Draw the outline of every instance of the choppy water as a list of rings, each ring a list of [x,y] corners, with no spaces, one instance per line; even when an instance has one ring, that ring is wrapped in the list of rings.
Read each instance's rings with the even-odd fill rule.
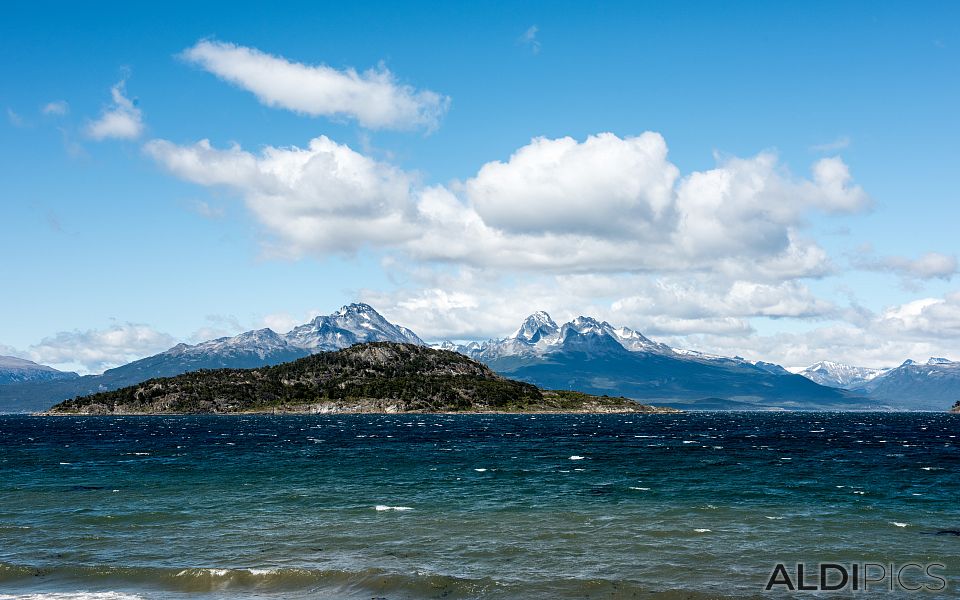
[[[689,413],[680,415],[481,415],[140,417],[0,417],[0,598],[157,598],[254,596],[264,598],[690,598],[760,596],[775,562],[944,563],[948,587],[939,597],[960,597],[960,536],[929,534],[960,527],[960,414]]]

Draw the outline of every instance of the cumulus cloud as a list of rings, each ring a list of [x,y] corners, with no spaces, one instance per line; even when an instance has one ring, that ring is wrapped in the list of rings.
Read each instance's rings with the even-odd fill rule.
[[[183,59],[198,66],[224,80],[253,93],[264,105],[287,109],[304,115],[355,118],[362,126],[373,129],[435,129],[447,110],[451,101],[447,97],[429,90],[418,90],[409,85],[401,84],[384,65],[360,73],[352,69],[339,70],[325,65],[308,65],[265,53],[257,49],[216,41],[201,41],[181,54]]]
[[[125,94],[126,80],[122,80],[111,88],[112,103],[105,107],[99,118],[88,123],[85,129],[86,135],[94,140],[117,139],[134,139],[140,136],[144,128],[141,111],[134,100],[127,98]]]
[[[948,280],[958,273],[958,260],[956,256],[933,252],[928,252],[915,259],[898,256],[891,256],[878,258],[862,257],[854,259],[854,266],[866,270],[892,273],[907,279],[915,279],[919,280],[938,279]]]
[[[955,292],[942,298],[926,298],[916,300],[884,310],[876,323],[878,329],[901,336],[907,336],[920,340],[935,338],[953,340],[960,339],[960,292]]]
[[[608,133],[591,136],[585,140],[536,138],[506,160],[484,164],[473,178],[447,186],[420,186],[416,175],[368,157],[322,136],[311,141],[307,148],[267,146],[257,156],[237,146],[217,150],[206,139],[187,147],[156,139],[145,146],[145,151],[178,177],[206,186],[226,186],[236,191],[270,234],[274,252],[290,256],[358,250],[366,246],[387,248],[421,261],[524,271],[581,272],[676,272],[706,270],[725,273],[730,279],[784,279],[822,276],[833,269],[824,250],[800,233],[809,212],[853,212],[865,208],[868,199],[839,159],[825,159],[814,164],[812,179],[793,177],[771,153],[722,160],[715,169],[682,175],[667,159],[667,143],[656,132],[623,138]]]
[[[275,254],[296,257],[309,253],[334,253],[353,252],[367,245],[389,246],[403,243],[417,234],[411,191],[415,177],[390,165],[376,161],[322,136],[311,141],[308,147],[267,147],[257,156],[235,146],[224,149],[214,148],[207,139],[185,147],[163,140],[154,140],[144,146],[145,151],[177,177],[205,186],[222,186],[232,189],[244,198],[246,205],[276,241],[271,248]]]
[[[621,138],[610,133],[587,137],[586,141],[536,139],[513,154],[507,162],[490,162],[462,185],[461,195],[442,187],[423,191],[417,208],[429,226],[407,249],[417,258],[520,269],[569,271],[676,271],[708,269],[743,278],[749,273],[771,279],[820,276],[833,269],[824,250],[800,233],[806,217],[812,212],[840,213],[861,211],[869,202],[862,189],[851,184],[845,165],[837,159],[816,162],[812,180],[790,176],[772,153],[722,160],[717,168],[681,177],[677,168],[666,159],[666,143],[658,133],[647,133],[637,137]]]
[[[63,100],[53,101],[48,103],[42,107],[41,111],[44,115],[55,116],[63,116],[69,114],[69,106],[67,102]]]
[[[131,323],[122,323],[105,329],[62,332],[42,340],[28,349],[26,354],[37,363],[66,367],[85,373],[96,373],[167,349],[176,344],[176,340],[169,335],[155,330],[147,325]]]

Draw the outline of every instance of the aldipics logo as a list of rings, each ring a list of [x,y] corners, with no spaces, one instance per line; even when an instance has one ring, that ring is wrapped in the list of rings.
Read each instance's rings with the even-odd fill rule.
[[[784,563],[776,564],[769,577],[764,591],[808,591],[812,592],[835,591],[890,592],[940,592],[947,588],[947,580],[943,575],[946,565],[939,563],[906,563],[901,565],[864,562],[843,564],[839,563],[818,563],[814,569],[808,569],[804,563],[798,563],[793,570]]]

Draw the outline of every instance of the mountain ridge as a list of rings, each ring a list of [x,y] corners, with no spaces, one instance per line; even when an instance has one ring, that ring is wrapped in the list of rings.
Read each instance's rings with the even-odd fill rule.
[[[575,392],[541,390],[528,383],[511,380],[495,373],[485,365],[461,354],[408,343],[373,342],[353,345],[340,350],[320,352],[288,363],[251,369],[200,370],[168,378],[152,379],[133,386],[64,401],[51,408],[47,414],[140,414],[314,413],[505,412],[677,412],[673,410],[642,405],[625,398],[597,397]]]

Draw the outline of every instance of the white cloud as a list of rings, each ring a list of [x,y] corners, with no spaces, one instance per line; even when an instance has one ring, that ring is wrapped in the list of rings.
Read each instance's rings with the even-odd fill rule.
[[[27,125],[25,119],[11,108],[7,107],[6,112],[8,120],[12,126],[19,128],[26,127]]]
[[[539,54],[541,48],[541,44],[537,38],[537,35],[539,31],[539,27],[536,25],[532,25],[519,37],[518,42],[522,45],[528,46],[533,54]]]
[[[897,256],[891,256],[879,258],[855,258],[853,262],[856,267],[867,270],[893,273],[907,279],[939,279],[948,280],[958,273],[959,266],[957,257],[935,252],[928,252],[915,259]]]
[[[750,320],[757,317],[801,319],[828,319],[841,313],[834,305],[816,297],[802,284],[791,282],[772,285],[740,281],[730,282],[719,276],[691,274],[657,277],[641,274],[593,274],[498,276],[489,270],[464,268],[452,271],[409,271],[405,284],[391,291],[362,290],[359,297],[398,319],[426,339],[483,339],[505,335],[516,328],[523,318],[536,310],[547,310],[558,322],[585,314],[660,336],[685,336],[699,334],[742,336],[754,332]]]
[[[367,245],[387,246],[401,244],[417,234],[412,218],[411,189],[414,183],[413,176],[385,163],[378,162],[322,136],[312,140],[307,148],[266,147],[257,157],[236,146],[224,150],[213,148],[207,139],[190,146],[179,146],[164,140],[154,140],[145,145],[145,151],[176,176],[204,186],[226,186],[244,197],[247,206],[276,241],[272,251],[279,255],[298,257],[308,253],[334,253],[353,252]]]
[[[176,340],[169,335],[155,330],[147,325],[131,323],[116,324],[106,329],[62,332],[42,340],[28,349],[26,354],[35,362],[75,370],[84,373],[96,373],[167,349],[176,344]]]
[[[840,136],[832,141],[811,146],[809,149],[815,152],[834,152],[848,148],[851,145],[852,141],[849,136]]]
[[[42,107],[41,111],[44,115],[57,116],[63,116],[69,113],[69,106],[67,102],[63,100],[53,101],[48,103]]]
[[[838,158],[816,162],[813,180],[791,176],[769,152],[748,159],[726,158],[714,169],[682,176],[666,158],[667,146],[660,134],[646,133],[635,138],[603,133],[583,140],[538,138],[515,152],[508,161],[483,164],[474,178],[448,186],[421,187],[415,175],[372,159],[321,136],[302,149],[266,147],[256,156],[236,146],[217,150],[206,139],[187,147],[156,139],[145,146],[146,151],[176,176],[206,186],[228,186],[236,191],[272,237],[271,249],[275,254],[296,257],[311,253],[351,252],[367,246],[382,247],[422,261],[535,272],[679,272],[711,270],[732,279],[773,281],[825,275],[833,268],[821,247],[801,234],[807,215],[813,212],[850,212],[863,209],[868,200],[861,188],[851,185],[849,172]]]
[[[877,329],[900,336],[907,336],[919,340],[927,340],[933,338],[956,340],[960,339],[960,292],[955,292],[942,298],[928,298],[920,299],[886,309],[880,316],[876,324]]]
[[[679,175],[678,169],[667,161],[667,146],[661,135],[648,132],[636,137],[621,138],[609,133],[590,136],[582,143],[568,137],[558,139],[536,138],[513,154],[507,162],[494,161],[483,165],[475,177],[464,183],[465,195],[485,224],[505,232],[525,234],[546,231],[620,238],[654,238],[662,225],[671,226],[674,185]]]
[[[448,97],[429,90],[420,90],[400,83],[384,65],[359,73],[353,69],[338,70],[325,65],[310,65],[294,62],[250,48],[217,41],[201,41],[181,54],[183,58],[224,80],[253,93],[264,104],[312,116],[351,117],[367,128],[410,129],[416,128],[435,129],[451,103]]]
[[[141,111],[137,106],[135,101],[131,100],[125,96],[125,80],[122,80],[111,88],[112,103],[105,108],[98,119],[90,122],[85,129],[86,135],[94,140],[115,139],[134,139],[140,136],[144,128]]]

